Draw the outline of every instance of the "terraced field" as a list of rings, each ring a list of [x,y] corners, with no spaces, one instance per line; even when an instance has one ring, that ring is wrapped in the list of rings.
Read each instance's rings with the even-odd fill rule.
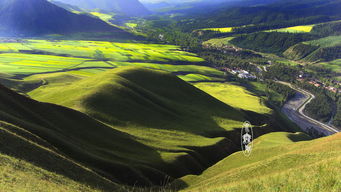
[[[0,43],[0,63],[1,73],[22,77],[26,77],[31,75],[49,73],[66,73],[81,76],[89,76],[110,69],[125,66],[136,66],[161,70],[175,73],[185,80],[190,81],[212,81],[223,80],[224,76],[223,72],[217,70],[203,65],[205,61],[192,53],[181,51],[179,47],[171,45],[132,43],[104,42],[102,41],[77,41],[65,40],[59,41],[37,40],[30,39],[9,43],[4,42]]]

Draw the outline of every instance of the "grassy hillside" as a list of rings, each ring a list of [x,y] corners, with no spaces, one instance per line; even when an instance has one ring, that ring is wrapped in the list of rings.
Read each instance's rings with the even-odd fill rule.
[[[340,82],[341,78],[341,59],[337,59],[329,62],[322,62],[315,65],[317,65],[330,70],[335,73],[336,73],[336,77]]]
[[[123,30],[109,25],[101,20],[84,14],[80,15],[72,13],[45,0],[32,0],[28,1],[24,0],[6,0],[0,2],[0,34],[3,36],[36,36],[48,34],[67,34],[85,32],[89,33],[104,32],[113,32],[117,38],[125,38],[132,39],[134,36]],[[41,21],[49,17],[49,22]]]
[[[302,60],[310,62],[332,61],[336,59],[340,59],[341,57],[341,36],[330,36],[322,38],[315,40],[300,43],[293,46],[286,50],[283,54],[288,58],[298,60]]]
[[[301,1],[283,0],[279,0],[267,4],[263,4],[255,6],[244,6],[234,7],[221,5],[219,8],[211,11],[202,11],[202,13],[198,14],[191,18],[180,23],[181,27],[190,31],[200,28],[218,28],[227,26],[232,27],[255,24],[253,25],[259,25],[260,27],[253,28],[253,26],[248,27],[254,32],[262,28],[263,30],[281,28],[300,25],[307,25],[340,19],[340,1],[336,0],[307,0]]]
[[[217,48],[228,45],[233,45],[229,43],[233,38],[234,40],[234,37],[227,37],[225,38],[221,38],[206,40],[208,41],[203,42],[203,45],[217,47]]]
[[[223,28],[206,28],[198,30],[200,31],[211,31],[223,33],[228,33],[233,32],[233,28],[231,27],[227,27]]]
[[[258,33],[255,33],[244,35],[237,37],[230,41],[231,43],[236,45],[242,48],[246,48],[251,49],[262,52],[270,53],[281,54],[290,47],[298,43],[305,41],[313,40],[314,36],[308,34],[300,33],[292,33],[272,32],[262,32]]]
[[[38,100],[63,105],[81,111],[82,113],[63,107],[34,101],[1,87],[0,120],[10,123],[47,141],[57,150],[74,160],[104,176],[118,183],[136,184],[141,185],[160,184],[168,177],[175,178],[189,174],[199,173],[212,164],[238,149],[238,130],[245,120],[251,120],[255,125],[256,132],[260,134],[271,130],[269,126],[263,125],[268,117],[259,115],[263,120],[255,121],[245,113],[228,106],[173,75],[163,72],[132,68],[119,68],[86,78],[81,80],[65,75],[64,78],[50,76],[43,86],[29,93],[30,96]]]
[[[31,97],[40,101],[61,105],[78,110],[118,130],[133,136],[138,142],[153,149],[159,156],[148,156],[143,162],[146,166],[151,167],[173,177],[177,177],[192,173],[197,173],[221,158],[237,149],[239,140],[235,135],[239,134],[238,128],[240,128],[245,120],[249,120],[259,127],[254,129],[258,135],[274,129],[281,129],[281,125],[270,124],[270,115],[264,115],[237,110],[217,100],[205,93],[168,73],[137,68],[118,68],[68,84],[62,83],[52,83],[28,93]],[[144,155],[140,153],[134,155]],[[230,147],[221,147],[225,145]]]
[[[83,114],[73,110],[53,105],[40,103],[17,94],[1,86],[1,92],[0,96],[2,101],[0,104],[0,120],[12,124],[19,129],[30,132],[46,141],[59,151],[71,158],[92,169],[98,173],[114,181],[125,183],[133,182],[137,182],[141,184],[150,184],[151,180],[156,177],[163,177],[163,174],[145,165],[155,161],[163,164],[155,150],[142,144],[134,139],[130,136],[98,122]],[[145,177],[138,170],[150,169],[145,172],[151,175]],[[38,166],[51,166],[49,165],[43,165],[38,161]],[[32,158],[27,153],[27,158]],[[137,155],[136,151],[142,153]]]
[[[88,169],[61,155],[57,150],[44,140],[33,134],[25,130],[2,121],[0,121],[0,169],[0,191],[46,191],[50,192],[59,191],[68,191],[72,192],[79,191],[118,191],[122,187],[107,180]]]
[[[218,99],[223,102],[235,108],[239,108],[245,110],[251,111],[262,114],[271,113],[271,109],[270,109],[263,104],[260,98],[254,95],[248,91],[244,88],[240,86],[235,85],[226,83],[196,83],[195,86],[204,91],[210,94]]]
[[[339,134],[311,141],[309,137],[301,133],[292,134],[281,132],[277,132],[264,135],[254,141],[254,149],[250,157],[245,157],[242,152],[235,153],[211,167],[198,176],[187,176],[182,178],[181,181],[186,183],[183,191],[259,191],[331,191],[335,192],[341,189],[340,167],[341,159],[341,135]]]

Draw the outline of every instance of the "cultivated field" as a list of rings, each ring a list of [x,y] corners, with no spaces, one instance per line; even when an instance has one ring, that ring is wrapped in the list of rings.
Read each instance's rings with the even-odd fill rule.
[[[66,40],[58,41],[36,40],[21,40],[17,42],[4,42],[0,43],[0,61],[1,73],[4,74],[26,76],[48,73],[65,73],[82,76],[89,76],[110,69],[125,66],[136,66],[172,72],[187,81],[221,81],[224,76],[222,72],[210,67],[204,66],[204,60],[192,53],[181,51],[179,47],[171,45],[132,43],[125,43],[94,41],[76,41]]]
[[[297,33],[307,33],[311,32],[314,26],[315,25],[305,25],[301,26],[296,26],[284,28],[279,29],[269,30],[266,32],[274,32],[272,31],[280,32]]]
[[[233,28],[231,27],[226,27],[224,28],[207,28],[201,29],[199,30],[206,31],[212,31],[224,33],[228,33],[233,32]]]

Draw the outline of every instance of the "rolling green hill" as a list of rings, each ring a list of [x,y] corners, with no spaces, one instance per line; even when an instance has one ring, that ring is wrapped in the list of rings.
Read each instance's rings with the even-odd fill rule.
[[[321,62],[332,61],[341,58],[341,36],[330,36],[326,37],[315,40],[304,42],[297,44],[291,47],[284,52],[283,55],[290,59],[298,60],[302,60],[310,62]]]
[[[192,31],[196,29],[207,28],[214,28],[237,27],[245,25],[250,25],[249,27],[234,31],[236,32],[243,32],[247,31],[252,32],[264,30],[275,29],[300,25],[306,25],[340,19],[340,0],[304,0],[300,1],[286,0],[277,0],[279,1],[274,1],[267,4],[262,4],[255,6],[226,6],[222,5],[215,9],[207,11],[203,11],[193,16],[192,15],[186,20],[180,22],[181,27],[189,31]]]
[[[189,174],[197,174],[229,154],[238,150],[239,142],[239,129],[245,120],[249,120],[254,123],[256,136],[282,127],[270,122],[271,115],[264,115],[235,109],[215,99],[209,95],[169,73],[138,68],[127,67],[115,69],[80,80],[71,78],[71,84],[60,82],[61,78],[50,78],[46,85],[29,92],[30,96],[40,101],[49,102],[54,104],[41,103],[15,93],[4,87],[0,88],[0,120],[39,137],[45,141],[57,151],[91,169],[97,173],[117,183],[135,185],[159,185],[167,178],[177,178]],[[57,104],[72,108],[79,111],[55,105]],[[43,162],[37,162],[37,166],[43,166]],[[65,172],[56,172],[62,175]]]
[[[198,176],[185,176],[180,181],[185,182],[183,191],[203,191],[208,192],[213,191],[217,192],[234,191],[317,191],[327,191],[336,192],[341,189],[340,165],[341,161],[341,135],[339,134],[315,140],[311,140],[307,135],[300,133],[291,134],[293,133],[276,132],[264,135],[254,141],[254,149],[250,157],[245,157],[242,152],[238,152],[231,155],[208,169]]]
[[[41,138],[55,149],[72,159],[90,168],[100,174],[112,180],[124,183],[131,181],[136,181],[143,184],[150,183],[149,179],[137,171],[138,167],[144,167],[142,161],[151,162],[138,156],[137,151],[144,153],[143,156],[157,160],[159,155],[152,149],[136,141],[130,136],[98,122],[83,114],[73,110],[54,105],[37,102],[13,92],[2,86],[1,88],[0,120],[15,127],[23,132],[28,132]],[[48,164],[46,165],[42,158],[39,162],[34,162],[39,166],[52,166]],[[34,158],[26,153],[27,158]],[[158,171],[155,171],[155,175],[159,175]],[[59,173],[60,170],[51,170]],[[153,172],[151,168],[150,174]],[[106,147],[108,151],[104,150]]]
[[[248,91],[243,87],[227,83],[215,83],[210,82],[206,83],[198,83],[194,84],[195,86],[204,91],[210,94],[221,101],[231,106],[245,110],[251,111],[262,114],[268,114],[272,112],[271,109],[264,105],[259,97],[256,96],[252,93]]]
[[[230,41],[230,43],[234,44],[242,48],[252,49],[257,51],[271,53],[281,54],[290,47],[298,43],[305,41],[313,40],[315,38],[313,35],[300,33],[294,33],[272,32],[260,32],[258,33],[253,33],[240,36],[235,38]]]
[[[123,187],[111,182],[83,166],[67,158],[49,143],[36,135],[26,130],[8,123],[0,121],[0,179],[0,191],[44,191],[48,192],[63,191],[68,191],[72,192],[77,191],[120,191],[119,189]],[[4,92],[3,88],[1,87],[1,94]]]
[[[34,36],[48,34],[66,34],[84,32],[113,32],[117,37],[126,38],[131,38],[134,36],[127,32],[109,25],[102,20],[85,15],[80,15],[72,13],[51,3],[46,0],[2,0],[0,3],[0,36]],[[48,22],[44,21],[44,18],[49,18]]]

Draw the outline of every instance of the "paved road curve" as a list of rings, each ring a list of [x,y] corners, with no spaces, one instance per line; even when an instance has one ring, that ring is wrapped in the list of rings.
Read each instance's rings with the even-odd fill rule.
[[[340,132],[340,130],[336,129],[336,128],[313,119],[304,114],[304,110],[307,104],[311,102],[315,97],[314,95],[304,90],[298,88],[294,88],[291,84],[284,82],[277,82],[286,85],[297,91],[296,95],[291,99],[287,101],[283,107],[282,106],[282,111],[287,117],[298,125],[302,130],[307,131],[307,129],[311,129],[312,128],[321,133],[326,134],[324,135],[329,135]]]

